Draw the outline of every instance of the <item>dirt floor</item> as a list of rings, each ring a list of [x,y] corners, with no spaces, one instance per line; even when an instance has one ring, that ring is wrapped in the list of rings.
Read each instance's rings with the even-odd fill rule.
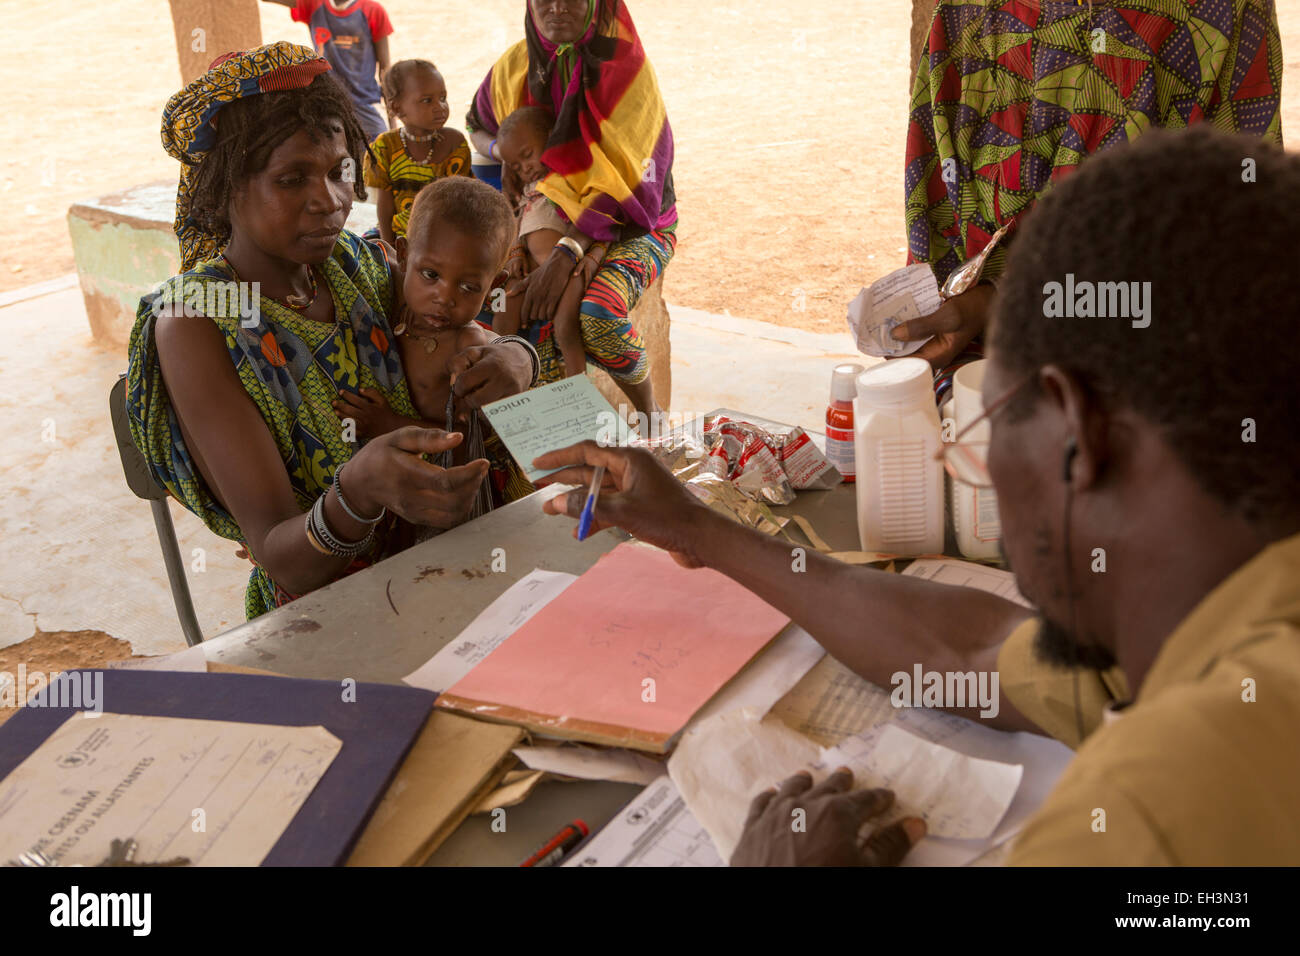
[[[662,85],[678,148],[675,178],[680,201],[682,243],[667,276],[665,295],[669,302],[819,331],[841,329],[847,303],[861,286],[903,262],[901,161],[908,86],[909,0],[817,0],[809,7],[780,0],[703,4],[689,0],[631,0],[632,12]],[[45,0],[33,0],[25,7],[41,28],[0,34],[0,79],[7,105],[0,118],[0,292],[67,273],[74,268],[64,216],[70,203],[135,184],[176,177],[177,165],[159,147],[158,120],[163,102],[180,84],[169,8],[165,0],[122,0],[81,9]],[[438,62],[447,78],[456,119],[497,54],[521,34],[523,0],[478,0],[471,4],[432,4],[417,0],[384,0],[396,29],[392,42],[394,58],[421,56]],[[1284,87],[1284,128],[1300,136],[1300,0],[1278,0],[1288,70]],[[307,41],[307,28],[291,22],[285,7],[261,4],[263,39]]]
[[[71,632],[38,632],[27,640],[0,649],[0,672],[8,675],[7,681],[14,686],[8,691],[16,700],[20,693],[18,688],[19,664],[25,667],[24,677],[40,672],[45,677],[74,667],[99,668],[110,662],[133,658],[129,643],[98,631],[86,630]],[[0,705],[0,724],[16,712],[16,707]],[[21,691],[22,695],[40,690],[40,685],[28,681]]]

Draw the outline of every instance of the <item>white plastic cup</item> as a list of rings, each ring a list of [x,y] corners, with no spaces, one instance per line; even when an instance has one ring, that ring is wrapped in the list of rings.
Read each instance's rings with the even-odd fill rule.
[[[950,503],[954,534],[958,548],[964,556],[974,559],[991,559],[999,557],[1000,521],[996,491],[991,488],[976,488],[948,476]],[[958,432],[983,413],[982,387],[986,368],[986,360],[980,360],[963,366],[954,375],[952,404],[955,428]],[[963,441],[988,442],[990,433],[990,424],[986,419],[963,437]]]
[[[942,553],[944,542],[944,488],[942,463],[934,457],[941,445],[940,422],[934,399],[933,376],[928,362],[915,358],[890,360],[865,371],[857,377],[857,396],[854,400],[857,507],[860,541],[863,550],[908,556]]]

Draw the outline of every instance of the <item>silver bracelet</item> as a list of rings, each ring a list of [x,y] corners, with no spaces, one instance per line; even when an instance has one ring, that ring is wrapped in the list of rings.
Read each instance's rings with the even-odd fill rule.
[[[534,347],[527,339],[517,335],[507,335],[494,338],[490,344],[494,345],[500,343],[515,342],[525,347],[529,354],[532,364],[532,378],[528,387],[534,387],[540,375],[540,360]]]
[[[382,520],[387,514],[386,508],[381,508],[380,514],[374,518],[365,518],[356,513],[347,503],[341,488],[341,475],[344,465],[340,465],[335,472],[332,483],[340,505],[348,516],[356,522],[373,526]]]
[[[309,516],[309,529],[316,540],[333,554],[339,557],[355,557],[368,549],[374,539],[375,533],[373,527],[361,541],[345,542],[338,538],[329,528],[324,515],[325,494],[316,499]]]

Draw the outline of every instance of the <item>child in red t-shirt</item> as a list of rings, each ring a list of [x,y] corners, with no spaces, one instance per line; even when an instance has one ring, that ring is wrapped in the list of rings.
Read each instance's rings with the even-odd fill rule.
[[[388,38],[394,31],[385,9],[375,0],[264,0],[290,7],[292,20],[308,25],[315,48],[331,65],[335,77],[344,87],[353,103],[359,123],[370,143],[393,124],[390,112],[387,124],[374,105],[383,99],[379,82],[390,66]]]

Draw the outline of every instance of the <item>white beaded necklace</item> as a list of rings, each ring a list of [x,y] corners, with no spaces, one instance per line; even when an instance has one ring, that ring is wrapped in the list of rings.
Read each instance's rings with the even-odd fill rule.
[[[438,130],[422,137],[409,133],[405,127],[399,127],[399,132],[405,151],[412,161],[424,165],[429,165],[434,151],[434,143],[441,141],[442,131]],[[422,161],[416,160],[411,149],[411,143],[428,144],[426,158]]]

